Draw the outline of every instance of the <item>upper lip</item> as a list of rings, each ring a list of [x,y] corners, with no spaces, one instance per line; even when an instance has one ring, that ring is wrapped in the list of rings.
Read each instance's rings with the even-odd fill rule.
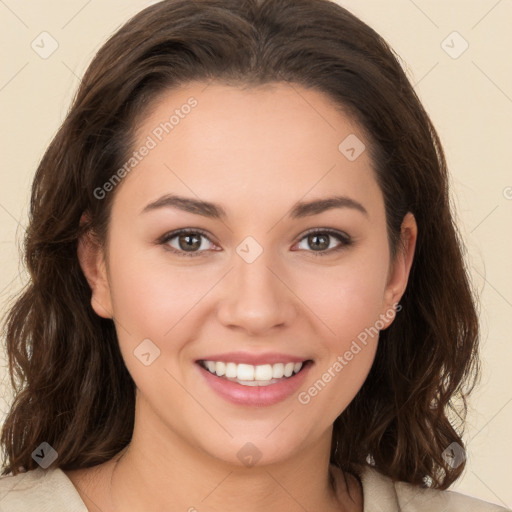
[[[230,353],[216,354],[209,355],[196,361],[208,361],[231,362],[238,364],[248,364],[256,366],[259,365],[268,364],[287,363],[292,362],[296,363],[300,362],[304,362],[308,360],[308,358],[299,357],[283,353],[265,353],[253,354],[245,352],[228,352]]]

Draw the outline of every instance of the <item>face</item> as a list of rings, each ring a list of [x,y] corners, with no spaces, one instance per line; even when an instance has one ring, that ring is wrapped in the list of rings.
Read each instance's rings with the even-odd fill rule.
[[[93,292],[92,304],[98,315],[114,318],[123,358],[137,386],[137,425],[163,443],[172,438],[227,463],[242,464],[248,455],[269,463],[306,452],[321,443],[330,443],[331,425],[353,399],[368,375],[377,349],[378,331],[391,325],[396,305],[405,289],[416,236],[413,216],[406,216],[403,231],[409,250],[391,262],[383,199],[362,132],[350,118],[336,111],[330,100],[319,92],[283,83],[251,89],[197,83],[163,94],[137,130],[136,155],[114,193],[106,253],[91,251],[82,243],[79,256]],[[298,373],[282,377],[287,368]]]

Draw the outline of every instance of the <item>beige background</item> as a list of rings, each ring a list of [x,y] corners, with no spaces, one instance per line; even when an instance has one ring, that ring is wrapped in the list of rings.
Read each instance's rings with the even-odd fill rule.
[[[506,428],[512,421],[512,379],[508,365],[512,359],[511,331],[512,327],[512,178],[510,159],[512,107],[512,29],[512,2],[508,0],[339,0],[342,4],[369,24],[387,39],[403,60],[411,80],[438,130],[445,148],[452,177],[452,192],[460,227],[468,247],[470,268],[477,287],[481,292],[481,309],[483,374],[480,386],[473,396],[467,428],[468,465],[463,477],[452,487],[456,490],[512,508],[512,446]],[[44,150],[62,121],[81,76],[94,54],[116,28],[142,8],[155,2],[140,0],[39,0],[0,0],[0,15],[2,63],[0,70],[1,147],[0,226],[0,306],[3,313],[8,299],[21,285],[26,277],[19,258],[18,249],[26,224],[31,179]],[[41,58],[30,45],[44,30],[58,42],[58,49],[46,59]],[[5,359],[0,358],[0,425],[12,397],[5,369]],[[469,45],[466,51],[454,58],[464,48],[465,40]],[[3,347],[0,356],[5,358]]]

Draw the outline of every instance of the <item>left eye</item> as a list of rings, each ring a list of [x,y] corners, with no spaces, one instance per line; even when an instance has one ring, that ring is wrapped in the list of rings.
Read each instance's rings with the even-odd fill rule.
[[[337,231],[317,229],[305,235],[301,240],[299,244],[304,240],[309,247],[315,247],[320,250],[314,250],[315,256],[324,256],[340,250],[351,244],[351,240],[349,236]],[[331,245],[328,238],[334,238],[341,242],[337,245]],[[298,247],[302,249],[304,247]]]

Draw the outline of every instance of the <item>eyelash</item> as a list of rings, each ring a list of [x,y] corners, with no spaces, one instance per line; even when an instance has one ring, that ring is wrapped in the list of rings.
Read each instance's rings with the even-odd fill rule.
[[[321,228],[316,228],[303,235],[299,242],[311,235],[316,234],[326,234],[332,236],[342,242],[338,247],[320,251],[307,251],[312,253],[316,256],[323,256],[332,254],[337,252],[352,244],[351,238],[345,234],[331,229]],[[196,234],[201,235],[211,241],[207,234],[203,231],[199,229],[182,229],[168,233],[159,239],[158,243],[162,245],[167,245],[166,249],[180,256],[193,257],[200,256],[204,251],[196,251],[189,252],[178,250],[169,246],[168,247],[168,242],[179,235],[188,234]]]

